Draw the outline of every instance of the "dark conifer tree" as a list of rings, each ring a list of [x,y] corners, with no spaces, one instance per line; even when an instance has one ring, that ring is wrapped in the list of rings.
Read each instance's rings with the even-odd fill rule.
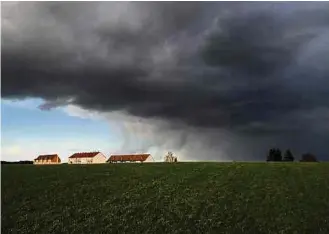
[[[289,149],[287,150],[286,150],[283,160],[284,161],[294,161],[294,157],[291,151]]]

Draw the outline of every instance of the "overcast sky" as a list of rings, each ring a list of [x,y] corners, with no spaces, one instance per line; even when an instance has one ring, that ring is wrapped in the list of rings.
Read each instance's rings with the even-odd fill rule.
[[[64,159],[74,151],[101,150],[107,153],[152,152],[159,161],[167,150],[172,150],[183,160],[264,160],[269,147],[289,148],[298,156],[304,152],[314,152],[322,161],[329,158],[329,2],[323,2],[179,2],[2,2],[1,48],[2,108],[2,157],[6,159],[31,159],[40,153],[59,151]]]

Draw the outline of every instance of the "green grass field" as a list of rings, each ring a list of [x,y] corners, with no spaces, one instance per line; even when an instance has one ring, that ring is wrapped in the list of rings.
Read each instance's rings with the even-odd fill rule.
[[[154,164],[127,164],[42,166],[26,165],[2,165],[2,214],[1,219],[2,233],[139,233],[227,233],[231,234],[246,233],[288,233],[309,234],[329,233],[329,163],[187,163],[169,164]]]

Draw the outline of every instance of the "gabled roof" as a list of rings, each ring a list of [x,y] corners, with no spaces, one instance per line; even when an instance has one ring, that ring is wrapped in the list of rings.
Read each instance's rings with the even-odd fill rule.
[[[75,153],[68,158],[90,158],[94,157],[101,152],[82,152],[80,153]]]
[[[149,154],[127,154],[125,155],[111,155],[109,159],[108,158],[108,162],[111,161],[144,161],[151,155]]]
[[[60,157],[56,154],[50,154],[48,155],[40,155],[34,160],[53,160],[57,158],[58,156],[58,158]]]

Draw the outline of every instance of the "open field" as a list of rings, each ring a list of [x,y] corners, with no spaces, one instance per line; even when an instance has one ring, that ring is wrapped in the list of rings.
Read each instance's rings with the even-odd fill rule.
[[[2,165],[2,233],[143,233],[253,233],[301,233],[329,233],[329,163],[189,163],[167,164],[150,164],[63,165],[47,166],[21,165]]]

